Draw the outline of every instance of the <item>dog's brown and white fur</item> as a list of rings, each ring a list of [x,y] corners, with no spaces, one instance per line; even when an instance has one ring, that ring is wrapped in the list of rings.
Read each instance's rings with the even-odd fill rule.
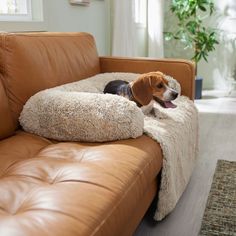
[[[108,93],[115,94],[126,97],[130,100],[135,102],[142,110],[146,114],[152,110],[154,102],[158,102],[162,106],[167,108],[176,107],[170,102],[175,99],[176,99],[178,95],[177,91],[174,90],[168,86],[168,82],[165,78],[163,73],[158,71],[156,72],[150,72],[145,74],[141,74],[137,79],[129,83],[125,81],[121,80],[115,80],[110,82],[106,85],[104,89],[104,93]]]

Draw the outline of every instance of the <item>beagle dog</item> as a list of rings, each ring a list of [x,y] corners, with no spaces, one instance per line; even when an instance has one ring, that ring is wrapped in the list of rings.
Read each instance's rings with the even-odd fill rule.
[[[165,78],[165,75],[158,71],[156,72],[150,72],[145,74],[141,74],[137,79],[129,83],[129,82],[121,80],[117,80],[111,81],[106,85],[104,89],[104,93],[108,93],[115,94],[126,97],[130,100],[135,102],[142,110],[146,114],[152,110],[154,101],[158,102],[162,107],[167,108],[175,108],[176,106],[171,101],[177,98],[178,92],[168,86],[168,82]]]

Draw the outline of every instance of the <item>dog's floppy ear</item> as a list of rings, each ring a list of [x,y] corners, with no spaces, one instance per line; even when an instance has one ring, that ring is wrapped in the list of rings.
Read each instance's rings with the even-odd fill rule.
[[[153,98],[151,84],[150,85],[151,79],[151,75],[147,74],[143,74],[136,80],[131,83],[131,90],[134,97],[141,105],[148,105],[152,99]]]
[[[163,80],[164,74],[162,72],[156,71],[158,72],[150,72],[149,75],[149,82],[151,86],[152,87],[154,88],[156,86],[157,82],[160,82],[164,80],[164,78]]]

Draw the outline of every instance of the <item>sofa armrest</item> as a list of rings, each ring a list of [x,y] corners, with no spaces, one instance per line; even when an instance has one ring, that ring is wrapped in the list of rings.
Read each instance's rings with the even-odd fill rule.
[[[125,72],[142,73],[146,73],[152,71],[160,71],[166,74],[171,76],[179,82],[181,86],[182,91],[182,95],[188,96],[192,100],[194,99],[195,83],[195,67],[193,62],[189,60],[177,59],[160,59],[140,58],[136,58],[114,57],[100,57],[100,63],[101,73],[110,72]]]

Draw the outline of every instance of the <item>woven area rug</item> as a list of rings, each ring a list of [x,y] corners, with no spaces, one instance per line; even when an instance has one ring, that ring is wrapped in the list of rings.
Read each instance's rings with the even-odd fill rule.
[[[199,236],[232,236],[236,236],[236,162],[232,162],[223,160],[218,160],[210,192],[208,198],[204,215],[200,232]]]

